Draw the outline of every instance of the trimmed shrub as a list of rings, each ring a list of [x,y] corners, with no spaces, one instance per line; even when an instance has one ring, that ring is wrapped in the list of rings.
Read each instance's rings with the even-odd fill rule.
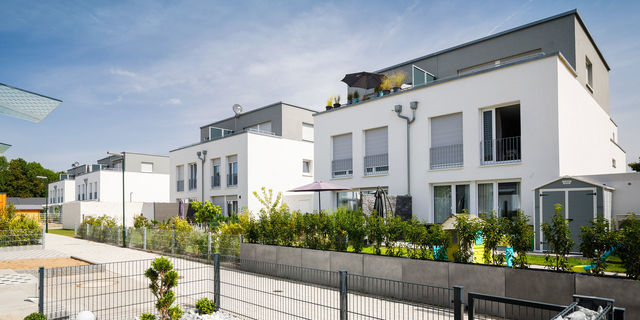
[[[174,269],[170,260],[164,257],[154,259],[151,263],[151,267],[145,271],[145,275],[151,282],[149,286],[150,289],[157,300],[156,307],[160,315],[160,320],[179,319],[182,315],[182,311],[177,307],[170,307],[176,299],[175,294],[172,289],[177,286],[178,273]]]
[[[626,270],[627,276],[633,279],[640,279],[640,240],[640,223],[634,215],[624,221],[623,226],[619,232],[619,240],[620,246],[618,250],[618,253]]]
[[[47,320],[47,318],[44,314],[40,313],[34,312],[25,317],[24,320]]]
[[[496,251],[497,247],[502,243],[506,232],[508,221],[504,218],[498,217],[495,213],[491,212],[490,214],[481,214],[482,223],[481,228],[482,232],[484,249],[483,256],[485,263],[491,263],[495,265],[502,265],[505,259],[505,254],[498,254]]]
[[[431,248],[431,255],[434,260],[443,261],[447,259],[446,254],[446,250],[440,250],[436,252],[433,247],[438,247],[447,248],[450,243],[450,237],[449,233],[442,229],[442,226],[438,224],[435,224],[429,227],[429,233],[428,237]]]
[[[563,216],[563,206],[560,204],[556,204],[554,208],[555,212],[551,224],[546,222],[542,224],[542,229],[548,248],[545,260],[547,267],[553,270],[564,271],[569,270],[568,258],[567,257],[574,244],[574,242],[571,237],[568,221]]]
[[[211,300],[205,297],[203,297],[197,301],[195,305],[197,314],[211,314],[216,310],[216,306],[214,302]]]
[[[140,316],[140,320],[155,320],[157,319],[156,316],[150,313],[144,313]]]
[[[404,221],[398,216],[388,215],[385,220],[387,227],[387,231],[385,237],[385,245],[387,249],[387,255],[392,256],[401,256],[403,252],[402,248],[399,244],[399,242],[405,240],[406,230],[406,226]]]
[[[468,263],[472,262],[473,254],[472,247],[478,233],[481,229],[481,224],[473,217],[472,217],[467,213],[463,213],[456,216],[455,229],[458,241],[459,248],[453,254],[455,262]]]
[[[581,241],[580,249],[585,257],[590,258],[594,267],[588,271],[595,274],[603,274],[607,264],[606,259],[602,259],[601,256],[611,249],[616,243],[616,235],[614,231],[610,229],[609,223],[602,215],[598,215],[596,219],[590,219],[591,226],[580,226],[581,232]]]
[[[387,225],[384,222],[383,218],[379,216],[374,212],[366,218],[366,225],[367,237],[374,249],[374,253],[377,255],[381,255],[381,248],[383,243],[387,237],[386,235],[388,231]]]
[[[354,211],[348,211],[347,220],[346,230],[349,244],[353,247],[354,252],[358,253],[361,252],[364,245],[365,238],[367,233],[366,230],[366,219],[363,213],[359,209]]]
[[[532,227],[529,224],[529,217],[521,210],[519,210],[516,215],[513,216],[505,222],[505,230],[508,242],[512,247],[515,254],[513,259],[514,267],[519,268],[528,268],[527,257],[526,253],[531,249],[531,242],[534,235]]]

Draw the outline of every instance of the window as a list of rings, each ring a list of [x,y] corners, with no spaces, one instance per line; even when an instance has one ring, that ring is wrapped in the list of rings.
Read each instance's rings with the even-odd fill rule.
[[[494,210],[493,201],[494,203],[493,194],[493,183],[482,183],[478,185],[478,214],[488,214]]]
[[[352,133],[332,137],[333,149],[332,172],[332,177],[344,177],[351,176],[353,172],[352,167]]]
[[[97,182],[94,182],[94,199],[97,200],[98,198],[97,194],[98,188]]]
[[[586,83],[589,89],[591,89],[592,92],[593,90],[593,70],[591,61],[587,58],[589,57],[585,57],[586,65]]]
[[[499,182],[498,185],[498,212],[501,217],[506,217],[510,218],[517,214],[517,212],[520,208],[520,182]]]
[[[93,183],[90,183],[89,186],[89,200],[92,200],[93,198]]]
[[[302,124],[302,140],[307,141],[314,141],[314,128],[313,124],[303,123]]]
[[[613,159],[612,157],[612,167],[615,168],[616,168],[616,159]]]
[[[86,200],[86,196],[87,186],[88,185],[84,184],[82,186],[82,199],[83,201]]]
[[[141,165],[141,172],[146,173],[152,173],[153,171],[153,163],[147,162],[142,162]]]
[[[212,140],[217,139],[231,134],[234,132],[231,130],[214,127],[209,127],[209,140]]]
[[[463,185],[455,185],[456,210],[455,211],[456,213],[469,212],[470,208],[469,206],[470,202],[470,186],[467,184]]]
[[[417,86],[422,85],[435,80],[435,76],[434,76],[428,72],[414,65],[412,67],[412,82],[413,86]]]
[[[312,161],[310,160],[303,160],[302,164],[302,170],[303,174],[307,175],[311,175],[312,167],[311,168]]]
[[[176,175],[177,191],[179,192],[184,191],[184,166],[182,165],[178,166],[176,166]]]
[[[430,169],[439,169],[461,167],[463,166],[463,124],[462,113],[442,116],[431,118],[431,136],[430,159]]]
[[[221,183],[221,160],[219,159],[213,159],[212,162],[212,178],[211,187],[213,188],[220,187]]]
[[[233,195],[235,196],[226,196],[227,209],[226,212],[228,216],[231,216],[238,213],[238,205],[237,196]]]
[[[252,131],[256,131],[266,133],[272,133],[272,125],[271,121],[267,121],[269,122],[266,122],[254,125],[250,127],[244,128],[247,130]]]
[[[451,186],[434,186],[434,223],[441,223],[445,221],[451,214],[451,207],[452,203],[451,192]]]
[[[516,162],[521,160],[521,154],[520,137],[521,133],[520,118],[520,104],[508,106],[482,111],[482,135],[483,139],[481,143],[481,164],[491,164],[509,162]]]
[[[373,129],[365,131],[365,146],[364,169],[364,175],[370,175],[379,174],[388,172],[388,133],[387,126],[383,128]]]
[[[228,165],[227,180],[227,186],[237,186],[238,182],[238,163],[237,156],[230,156],[228,157],[227,158]]]
[[[340,208],[345,208],[351,210],[357,210],[358,208],[358,193],[356,192],[337,192],[337,207]]]
[[[195,163],[191,163],[193,164],[189,164],[189,186],[188,184],[189,190],[193,190],[197,189],[197,164]]]

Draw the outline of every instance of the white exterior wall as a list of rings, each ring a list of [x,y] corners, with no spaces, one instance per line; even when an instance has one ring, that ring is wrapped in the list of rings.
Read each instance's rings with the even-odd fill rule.
[[[315,174],[317,180],[329,181],[352,188],[387,186],[390,194],[407,194],[406,151],[406,121],[397,117],[393,110],[394,105],[402,104],[404,115],[410,115],[409,105],[411,101],[418,101],[416,120],[411,126],[411,194],[413,198],[413,213],[415,217],[432,223],[433,211],[432,188],[434,184],[470,183],[471,213],[477,212],[476,183],[487,181],[521,181],[521,207],[530,216],[534,211],[533,188],[560,175],[558,99],[558,73],[562,74],[563,83],[572,75],[556,55],[490,71],[378,99],[343,109],[315,115]],[[521,127],[521,163],[480,166],[481,123],[481,109],[520,103]],[[460,168],[439,170],[429,170],[430,131],[429,118],[458,112],[463,112],[464,167]],[[363,176],[364,136],[362,131],[388,125],[389,149],[389,174],[380,176]],[[331,136],[345,133],[353,133],[353,178],[331,179]],[[326,192],[322,194],[323,208],[336,208],[336,194]],[[591,154],[592,146],[588,148],[572,148],[571,152],[581,157]],[[572,94],[580,96],[588,94],[584,89],[581,93],[577,90]]]
[[[74,180],[64,179],[66,180],[61,180],[48,184],[49,192],[49,197],[51,198],[56,189],[58,193],[63,193],[63,197],[62,202],[58,202],[58,198],[53,199],[53,203],[49,203],[54,205],[68,202],[75,201],[75,184]]]
[[[169,202],[169,175],[165,174],[132,172],[125,172],[125,202]],[[87,185],[97,182],[97,199],[89,199],[87,186],[87,196],[84,201],[117,202],[122,202],[122,171],[117,171],[102,170],[80,175],[75,178],[75,189],[74,200],[77,200],[77,195],[86,179]]]
[[[118,225],[121,225],[122,219],[122,202],[116,202],[76,201],[63,204],[62,208],[64,213],[61,218],[64,229],[72,229],[76,225],[81,223],[83,218],[107,215],[115,218]],[[146,217],[150,220],[154,218],[154,208],[153,203],[131,202],[125,203],[125,210],[126,226],[133,226],[134,217],[142,213]]]

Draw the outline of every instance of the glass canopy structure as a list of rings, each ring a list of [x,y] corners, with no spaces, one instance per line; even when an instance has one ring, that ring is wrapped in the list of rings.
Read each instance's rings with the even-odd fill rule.
[[[3,114],[30,121],[39,122],[55,109],[62,101],[24,90],[0,83],[0,114]],[[0,143],[0,154],[8,149],[10,145],[4,143]]]

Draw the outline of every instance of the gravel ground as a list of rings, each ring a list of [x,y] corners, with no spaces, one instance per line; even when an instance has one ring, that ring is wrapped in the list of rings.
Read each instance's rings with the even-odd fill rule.
[[[181,319],[182,320],[241,320],[241,319],[230,315],[221,311],[215,312],[214,314],[208,315],[201,315],[196,313],[196,312],[192,310],[184,313]],[[136,320],[139,320],[139,318],[136,318]]]

